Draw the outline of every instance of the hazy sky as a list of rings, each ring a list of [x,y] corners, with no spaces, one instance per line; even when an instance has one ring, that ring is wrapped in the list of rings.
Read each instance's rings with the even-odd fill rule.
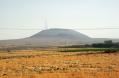
[[[22,38],[30,36],[40,31],[45,27],[44,24],[44,23],[47,18],[48,27],[51,28],[61,28],[78,29],[76,30],[87,35],[91,37],[104,38],[106,37],[111,38],[119,38],[118,32],[119,34],[119,29],[98,30],[79,30],[82,28],[119,28],[119,0],[0,0],[0,39],[7,39]],[[36,30],[32,30],[32,28],[34,29],[38,29]],[[18,30],[20,29],[25,29],[23,30]],[[24,30],[26,29],[31,29],[29,30]]]

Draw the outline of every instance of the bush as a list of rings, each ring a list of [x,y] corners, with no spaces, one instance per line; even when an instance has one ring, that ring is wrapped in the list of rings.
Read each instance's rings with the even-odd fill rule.
[[[117,50],[105,50],[104,53],[113,53],[117,52]]]

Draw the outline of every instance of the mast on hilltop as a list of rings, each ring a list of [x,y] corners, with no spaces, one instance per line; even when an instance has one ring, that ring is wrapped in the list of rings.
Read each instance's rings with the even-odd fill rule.
[[[44,30],[47,30],[48,28],[47,18],[46,20],[45,18],[44,25]]]

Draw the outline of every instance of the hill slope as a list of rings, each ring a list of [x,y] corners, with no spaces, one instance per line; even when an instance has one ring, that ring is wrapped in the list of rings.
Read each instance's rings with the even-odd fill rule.
[[[32,36],[27,38],[22,39],[6,40],[1,40],[0,43],[0,48],[17,47],[24,47],[22,48],[27,47],[43,47],[54,46],[69,45],[85,44],[87,44],[99,42],[103,42],[105,40],[110,40],[105,38],[103,39],[99,38],[101,39],[96,38],[98,39],[94,38],[91,38],[79,32],[69,29],[46,29],[48,30],[44,30],[40,32],[39,32]],[[117,40],[115,41],[119,41],[118,39],[111,39],[114,41]]]

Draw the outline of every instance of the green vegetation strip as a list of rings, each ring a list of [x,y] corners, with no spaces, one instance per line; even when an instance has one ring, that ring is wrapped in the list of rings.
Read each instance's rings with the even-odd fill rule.
[[[119,48],[84,48],[72,49],[68,48],[64,48],[59,51],[61,52],[77,52],[90,51],[106,51],[104,52],[108,51],[106,52],[110,51],[108,52],[114,52],[119,51]]]

